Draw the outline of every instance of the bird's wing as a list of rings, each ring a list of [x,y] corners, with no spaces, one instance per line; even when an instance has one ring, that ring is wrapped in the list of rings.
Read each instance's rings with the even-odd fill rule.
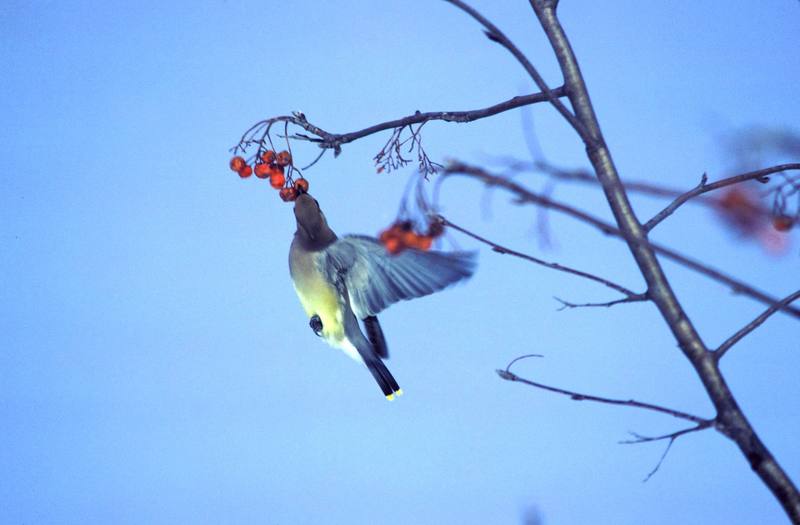
[[[396,255],[390,255],[376,239],[365,236],[350,235],[339,239],[325,250],[331,264],[344,278],[354,312],[361,319],[377,314],[393,303],[431,294],[472,275],[475,267],[476,252],[453,252],[423,251],[408,249]]]
[[[402,395],[402,391],[392,374],[381,360],[379,355],[368,339],[361,332],[356,315],[351,307],[351,302],[346,283],[345,274],[335,263],[329,270],[328,276],[334,284],[337,290],[337,294],[343,316],[343,326],[346,340],[343,344],[352,346],[357,352],[388,400],[394,399],[395,394]]]

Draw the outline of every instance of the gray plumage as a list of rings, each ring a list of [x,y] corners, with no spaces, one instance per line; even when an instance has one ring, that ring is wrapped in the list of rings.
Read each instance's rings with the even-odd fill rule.
[[[392,256],[375,238],[358,235],[350,235],[340,238],[331,230],[316,200],[307,193],[297,197],[294,210],[297,222],[297,230],[290,250],[289,265],[296,291],[309,318],[312,329],[332,346],[340,348],[353,358],[364,363],[368,368],[388,399],[403,392],[381,360],[389,356],[384,335],[376,316],[393,303],[431,294],[470,276],[475,269],[475,252],[455,252],[449,253],[411,249]],[[359,318],[364,324],[367,337],[360,331]]]
[[[328,266],[330,278],[334,278],[333,272],[343,272],[346,286],[350,294],[352,307],[357,316],[362,319],[376,315],[393,303],[429,295],[471,275],[475,266],[475,252],[456,252],[448,253],[410,249],[392,256],[377,239],[360,235],[348,235],[331,244],[325,251],[330,261]]]

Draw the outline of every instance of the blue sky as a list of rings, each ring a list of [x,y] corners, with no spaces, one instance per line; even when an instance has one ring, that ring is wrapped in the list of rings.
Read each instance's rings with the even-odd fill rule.
[[[245,128],[258,119],[299,110],[328,131],[350,131],[416,111],[474,109],[532,90],[521,69],[468,18],[443,2],[92,2],[10,2],[0,6],[0,150],[5,166],[0,179],[0,331],[0,523],[517,523],[532,508],[549,524],[785,523],[783,513],[731,442],[710,431],[679,439],[656,477],[641,483],[663,452],[662,444],[621,446],[629,430],[652,435],[678,429],[680,421],[632,410],[578,403],[502,381],[493,372],[519,354],[537,352],[547,357],[518,365],[520,374],[553,384],[612,397],[632,397],[708,416],[713,414],[701,388],[651,304],[559,312],[554,295],[578,302],[614,299],[604,288],[481,249],[479,271],[469,283],[428,298],[391,307],[381,318],[393,355],[388,365],[407,394],[387,404],[364,369],[320,342],[309,329],[288,277],[287,256],[294,225],[292,214],[265,183],[239,179],[227,169],[228,151]],[[583,68],[605,135],[623,177],[690,189],[705,171],[713,179],[733,173],[732,154],[720,145],[722,135],[752,125],[795,127],[800,120],[800,56],[795,52],[800,6],[797,2],[563,2],[559,11]],[[487,199],[476,184],[455,179],[445,185],[442,211],[450,219],[518,249],[602,274],[637,290],[643,285],[624,246],[568,219],[550,215],[554,247],[541,249],[533,210],[514,206],[499,192]],[[728,354],[723,368],[749,418],[791,477],[800,478],[796,417],[797,321],[779,314]],[[375,136],[347,146],[338,160],[328,156],[306,174],[335,231],[374,234],[393,220],[409,171],[377,175],[371,159],[387,137]],[[723,229],[710,211],[687,206],[656,230],[653,237],[781,297],[798,288],[798,247],[779,259]],[[468,125],[436,123],[426,126],[424,141],[433,158],[487,163],[494,155],[527,156],[518,111]],[[709,345],[719,343],[762,310],[762,306],[665,262],[674,287]],[[551,84],[558,84],[557,67],[526,1],[473,2],[524,49]],[[566,166],[585,166],[582,147],[553,111],[543,105],[532,110],[539,140],[550,161]],[[608,218],[597,191],[559,184],[554,195]],[[635,197],[636,211],[645,220],[665,202]],[[314,149],[297,147],[299,163],[314,158]],[[451,235],[459,247],[479,248],[466,238]],[[538,189],[543,181],[527,174],[522,180]]]

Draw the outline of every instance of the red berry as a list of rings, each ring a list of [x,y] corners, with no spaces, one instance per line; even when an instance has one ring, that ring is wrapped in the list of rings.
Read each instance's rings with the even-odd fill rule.
[[[774,217],[772,221],[773,227],[778,231],[784,232],[788,231],[792,228],[794,224],[794,220],[792,217],[785,215],[779,215]]]
[[[229,165],[231,170],[239,173],[246,164],[245,159],[240,156],[234,156],[230,161]]]
[[[254,172],[257,177],[262,179],[266,179],[269,175],[270,169],[270,165],[264,163],[256,165]]]
[[[283,173],[279,171],[272,170],[269,177],[271,186],[276,189],[282,189],[285,183],[285,177]]]
[[[263,153],[262,152],[261,158],[263,162],[269,165],[274,163],[276,158],[276,153],[272,150],[268,150]]]
[[[251,176],[253,172],[252,168],[248,165],[244,165],[238,172],[239,176],[242,178],[246,178]]]
[[[423,251],[427,251],[431,248],[433,239],[431,236],[428,235],[418,236],[417,243],[417,248]]]
[[[395,255],[401,252],[404,248],[399,238],[395,237],[389,237],[384,243],[386,249],[390,254]]]
[[[400,241],[405,247],[409,247],[416,248],[418,243],[418,236],[414,231],[409,230],[403,232],[400,237]]]
[[[299,178],[294,181],[294,188],[297,192],[299,194],[303,193],[307,193],[309,188],[309,182],[304,178]]]
[[[277,154],[277,157],[275,161],[278,166],[284,167],[292,163],[292,158],[291,154],[287,151],[282,151]]]
[[[280,189],[279,195],[282,200],[286,202],[293,201],[297,198],[297,190],[293,187],[286,187]]]

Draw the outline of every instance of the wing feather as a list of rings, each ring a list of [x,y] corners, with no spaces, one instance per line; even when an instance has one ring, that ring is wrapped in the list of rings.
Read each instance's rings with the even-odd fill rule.
[[[361,319],[376,315],[393,303],[431,294],[472,275],[476,264],[476,252],[455,252],[423,251],[408,249],[396,255],[390,255],[376,239],[365,236],[350,235],[339,239],[325,250],[330,262],[327,266],[342,275],[355,313]]]

